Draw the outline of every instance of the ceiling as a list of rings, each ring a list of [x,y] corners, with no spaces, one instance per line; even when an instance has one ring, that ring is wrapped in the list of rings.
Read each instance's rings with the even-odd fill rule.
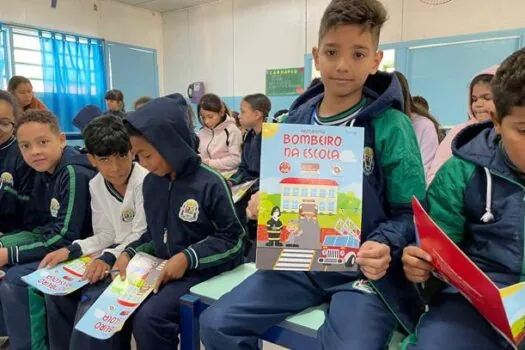
[[[162,12],[172,11],[186,8],[215,1],[216,0],[114,0],[116,1],[130,5],[136,6],[144,8],[155,11]]]

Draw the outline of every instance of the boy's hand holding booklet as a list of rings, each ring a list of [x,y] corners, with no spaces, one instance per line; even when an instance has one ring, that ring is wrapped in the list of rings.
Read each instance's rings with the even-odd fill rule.
[[[525,338],[525,282],[499,289],[485,273],[475,265],[451,239],[442,231],[425,211],[418,200],[414,198],[412,202],[417,233],[420,247],[430,255],[433,267],[443,280],[457,289],[487,320],[516,350],[518,346]]]

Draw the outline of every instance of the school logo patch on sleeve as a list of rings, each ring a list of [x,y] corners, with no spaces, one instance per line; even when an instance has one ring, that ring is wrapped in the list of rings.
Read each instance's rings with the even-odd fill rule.
[[[184,221],[189,222],[196,222],[198,218],[199,212],[199,206],[197,201],[193,199],[187,199],[183,204],[180,209],[179,214],[179,218]]]
[[[52,217],[56,218],[60,209],[60,204],[56,198],[52,198],[50,204],[50,213]]]
[[[376,294],[375,290],[372,288],[369,281],[364,279],[360,279],[360,280],[355,281],[352,286],[353,289],[358,290],[365,293],[372,294]]]
[[[363,172],[365,176],[367,176],[371,175],[374,169],[375,164],[374,163],[374,152],[372,148],[370,147],[366,147],[364,148],[363,159]]]
[[[126,208],[122,211],[121,216],[121,218],[123,222],[127,223],[131,222],[134,218],[135,214],[134,210],[131,208]]]
[[[0,183],[5,184],[10,186],[14,186],[14,180],[12,174],[8,173],[9,172],[5,172],[0,175]]]

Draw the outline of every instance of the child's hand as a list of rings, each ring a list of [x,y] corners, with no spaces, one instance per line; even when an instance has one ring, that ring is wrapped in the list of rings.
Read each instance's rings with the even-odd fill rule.
[[[256,192],[256,193],[252,195],[248,203],[248,205],[246,211],[247,215],[250,220],[257,220],[258,213],[259,209],[260,198],[259,197],[259,192]]]
[[[431,256],[419,247],[409,246],[404,248],[402,257],[403,267],[405,274],[406,278],[412,282],[417,283],[422,283],[428,280],[432,271],[435,270],[431,264],[432,260]]]
[[[119,270],[119,274],[122,281],[126,280],[126,269],[131,259],[127,252],[123,252],[119,257],[115,263],[113,267],[114,270]]]
[[[188,267],[188,261],[185,254],[181,252],[177,254],[168,260],[156,282],[153,292],[156,294],[158,291],[161,285],[171,280],[176,280],[182,278]]]
[[[59,264],[68,260],[70,251],[66,248],[62,248],[47,254],[41,261],[39,265],[38,269],[45,268],[52,268]]]
[[[94,284],[102,280],[107,276],[109,271],[111,267],[107,263],[100,259],[96,259],[88,264],[85,271],[84,276],[83,274],[82,280],[88,280],[90,284]]]
[[[360,265],[361,270],[366,277],[372,281],[381,279],[385,275],[389,267],[391,261],[390,248],[388,245],[372,241],[365,241],[357,254],[357,264]]]

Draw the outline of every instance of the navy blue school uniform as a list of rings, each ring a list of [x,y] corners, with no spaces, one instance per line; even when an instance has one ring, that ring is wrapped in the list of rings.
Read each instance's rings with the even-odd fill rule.
[[[15,136],[13,136],[0,146],[0,208],[3,208],[0,212],[0,232],[4,233],[8,233],[19,230],[25,229],[24,213],[25,205],[29,200],[29,195],[31,191],[36,172],[25,163],[19,149]]]
[[[143,186],[144,206],[148,230],[141,238],[127,247],[125,251],[132,257],[139,251],[145,251],[163,259],[169,259],[181,252],[186,256],[189,266],[183,278],[166,283],[156,294],[152,295],[139,307],[130,320],[135,340],[139,349],[166,350],[176,349],[178,344],[179,298],[188,292],[192,286],[220,273],[233,269],[242,263],[245,232],[236,214],[228,185],[220,174],[200,162],[200,158],[194,151],[190,132],[185,118],[186,109],[173,98],[158,98],[150,102],[138,110],[128,114],[126,121],[140,131],[148,142],[152,144],[169,163],[177,174],[174,182],[169,175],[161,177],[151,173],[146,176]],[[104,342],[91,339],[80,332],[73,330],[72,342],[79,349],[117,349],[117,344],[125,343],[116,337],[126,336],[116,333],[110,341]]]
[[[347,111],[329,118],[320,118],[317,114],[319,105],[323,98],[324,88],[322,84],[306,92],[289,115],[283,118],[283,122],[293,124],[323,124],[364,127],[365,134],[363,198],[362,242],[369,240],[389,245],[391,250],[392,262],[385,276],[376,282],[368,281],[362,273],[263,271],[258,271],[205,311],[200,318],[200,329],[201,339],[207,349],[256,349],[258,337],[272,326],[282,321],[288,316],[326,302],[330,303],[325,322],[318,331],[318,349],[379,349],[387,347],[392,334],[400,323],[407,331],[412,329],[421,311],[415,288],[404,277],[400,260],[403,248],[415,239],[410,197],[414,195],[422,199],[425,192],[424,174],[418,144],[409,118],[402,113],[402,92],[396,77],[390,74],[379,72],[367,79],[362,100]]]
[[[12,349],[44,348],[46,344],[46,319],[44,297],[22,281],[21,277],[35,271],[41,259],[48,253],[71,244],[75,240],[92,235],[89,182],[96,172],[83,155],[73,148],[65,147],[62,157],[53,174],[43,173],[36,173],[30,198],[31,212],[36,213],[30,219],[32,230],[15,233],[0,238],[0,247],[8,249],[8,264],[4,269],[7,275],[0,282],[0,299],[3,313]]]
[[[525,249],[525,173],[515,166],[509,157],[501,140],[491,122],[468,126],[456,136],[452,144],[453,157],[442,166],[436,175],[427,192],[427,200],[430,216],[478,267],[501,289],[523,281]],[[507,349],[511,348],[476,309],[453,287],[448,286],[439,291],[430,300],[430,310],[422,316],[417,328],[407,345],[409,349]]]
[[[243,143],[242,158],[241,163],[237,171],[229,180],[234,185],[238,185],[252,180],[259,179],[260,173],[260,163],[261,153],[262,133],[257,133],[252,129],[247,131]],[[248,232],[248,240],[245,254],[247,257],[248,261],[255,261],[255,255],[256,227],[256,222],[248,220],[246,213],[246,209],[251,196],[259,190],[259,181],[257,181],[244,196],[235,205],[238,216],[243,224],[245,224]]]

